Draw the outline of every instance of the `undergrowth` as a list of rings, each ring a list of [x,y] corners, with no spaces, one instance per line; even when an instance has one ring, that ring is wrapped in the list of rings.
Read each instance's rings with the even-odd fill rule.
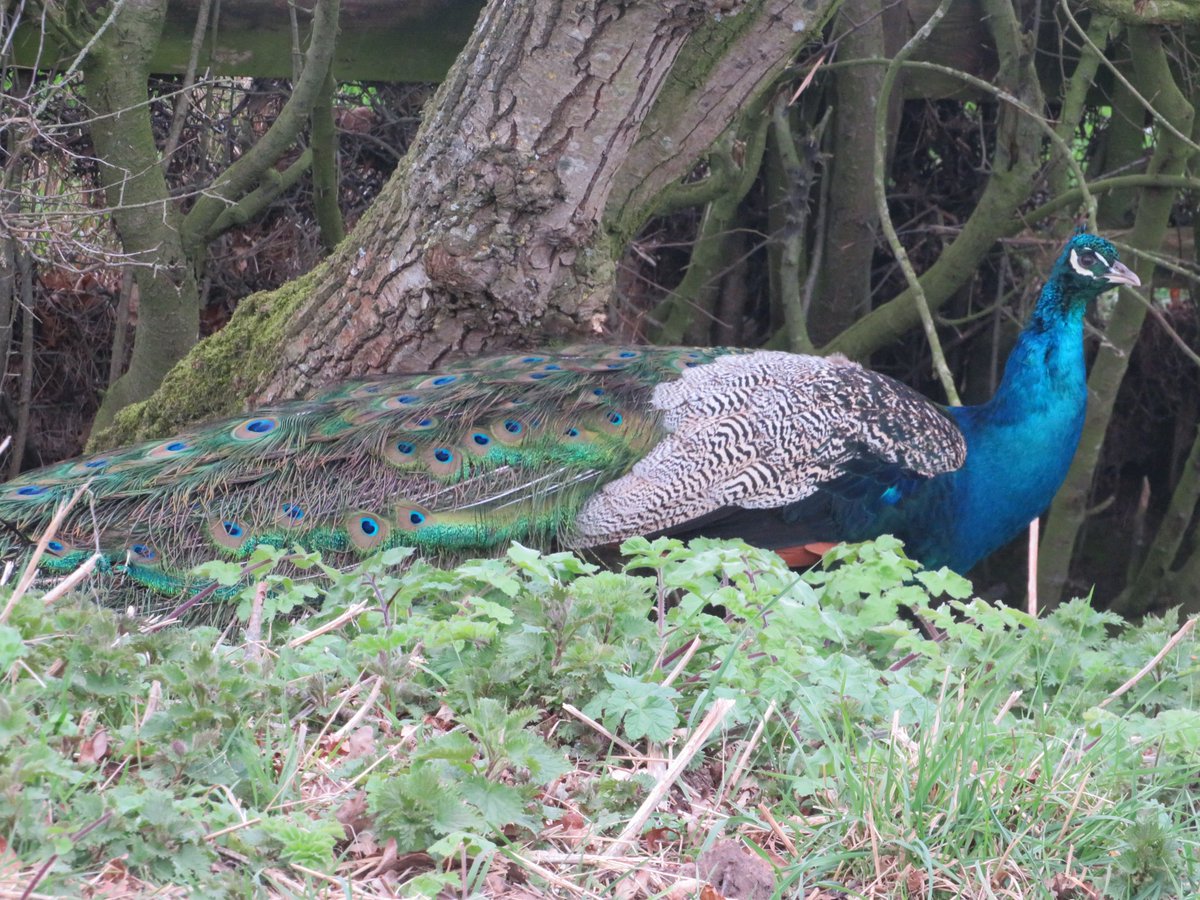
[[[1171,617],[1130,625],[1077,599],[1041,618],[972,598],[969,584],[952,573],[923,571],[886,538],[829,553],[822,569],[798,577],[771,554],[734,542],[628,541],[623,572],[604,571],[569,554],[543,555],[515,545],[506,557],[443,569],[393,550],[342,573],[309,558],[310,575],[262,574],[282,555],[264,549],[232,622],[159,628],[76,596],[47,605],[35,591],[19,599],[0,633],[0,888],[76,897],[153,889],[198,897],[250,895],[692,897],[1187,897],[1196,896],[1200,749],[1197,643],[1189,632],[1149,667],[1181,624]],[[217,564],[208,574],[234,582],[239,571]]]

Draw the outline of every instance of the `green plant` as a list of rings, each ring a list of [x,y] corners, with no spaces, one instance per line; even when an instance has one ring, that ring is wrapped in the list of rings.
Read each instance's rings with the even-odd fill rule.
[[[602,852],[663,776],[650,762],[666,748],[674,756],[719,698],[735,702],[705,747],[682,771],[642,836],[654,872],[671,872],[723,832],[773,850],[780,892],[867,892],[889,886],[931,897],[958,897],[985,882],[1020,897],[1079,883],[1108,897],[1187,897],[1199,885],[1196,772],[1200,757],[1200,679],[1195,638],[1185,633],[1149,673],[1118,694],[1184,625],[1173,615],[1132,626],[1077,599],[1041,618],[972,598],[968,583],[949,571],[927,572],[906,558],[895,540],[832,550],[823,567],[798,577],[772,555],[736,542],[629,540],[625,571],[601,571],[569,554],[543,555],[515,545],[505,557],[444,569],[390,550],[345,573],[309,558],[306,570],[281,568],[285,555],[265,555],[266,594],[251,587],[205,613],[226,623],[154,630],[80,598],[47,607],[34,591],[17,601],[0,635],[7,676],[0,688],[0,825],[19,870],[43,892],[78,893],[87,873],[120,865],[128,878],[213,891],[295,890],[293,879],[342,878],[384,842],[427,861],[405,869],[403,890],[414,897],[495,892],[513,870],[532,885],[570,873],[574,852]],[[615,869],[586,866],[570,875],[601,895],[612,890]]]

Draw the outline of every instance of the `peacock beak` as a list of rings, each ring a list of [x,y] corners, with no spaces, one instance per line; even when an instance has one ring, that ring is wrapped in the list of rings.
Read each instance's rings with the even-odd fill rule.
[[[1137,275],[1130,269],[1119,261],[1114,261],[1107,271],[1104,276],[1107,281],[1112,284],[1121,284],[1133,286],[1140,286],[1141,282]]]

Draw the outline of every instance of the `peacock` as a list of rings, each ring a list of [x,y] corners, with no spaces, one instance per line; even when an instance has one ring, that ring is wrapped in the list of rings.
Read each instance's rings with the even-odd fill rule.
[[[399,545],[442,558],[486,554],[514,541],[540,546],[603,547],[635,535],[740,536],[800,564],[813,544],[895,534],[924,565],[965,571],[1014,536],[1046,508],[1063,479],[1080,437],[1087,398],[1082,332],[1087,303],[1115,285],[1139,285],[1108,240],[1077,233],[1059,255],[991,400],[977,406],[942,407],[902,384],[839,356],[819,357],[764,350],[584,346],[466,360],[432,373],[396,375],[339,385],[313,398],[195,427],[184,433],[43,468],[0,485],[0,561],[25,555],[60,503],[86,483],[88,490],[51,541],[41,566],[68,572],[98,549],[101,571],[163,595],[194,594],[204,582],[188,570],[213,557],[245,559],[258,544],[304,548],[346,561]]]

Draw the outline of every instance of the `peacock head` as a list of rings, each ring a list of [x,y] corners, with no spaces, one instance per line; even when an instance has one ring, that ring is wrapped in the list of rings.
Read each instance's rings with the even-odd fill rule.
[[[1065,307],[1081,307],[1100,294],[1118,285],[1140,286],[1141,281],[1135,273],[1119,261],[1117,251],[1111,243],[1103,238],[1087,233],[1078,233],[1067,243],[1050,276],[1050,283],[1056,286]]]

